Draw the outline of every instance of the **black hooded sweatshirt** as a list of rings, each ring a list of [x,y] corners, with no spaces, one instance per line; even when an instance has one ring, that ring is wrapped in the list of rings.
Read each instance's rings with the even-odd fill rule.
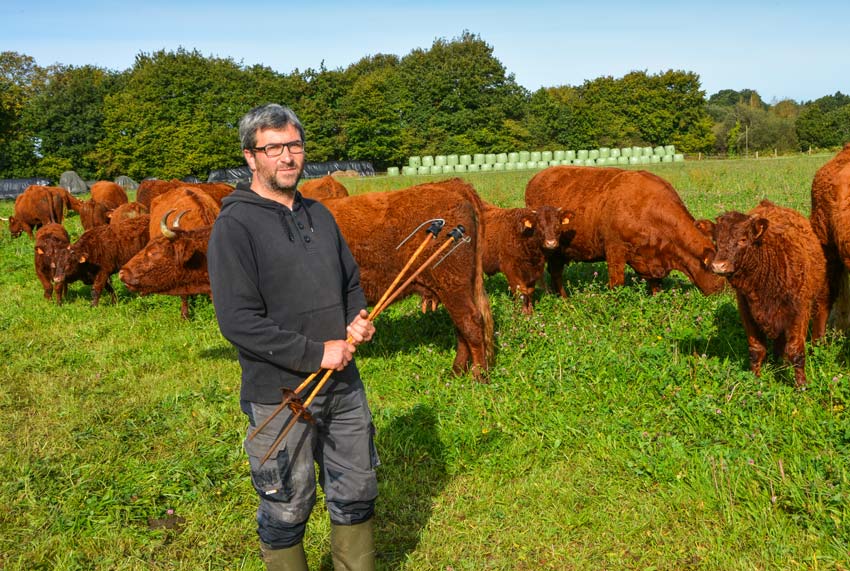
[[[278,203],[259,196],[243,182],[224,201],[213,228],[208,248],[208,267],[214,305],[221,333],[237,348],[242,371],[241,400],[269,404],[282,402],[281,388],[295,389],[308,375],[320,368],[325,341],[347,338],[346,327],[367,304],[361,288],[359,269],[331,213],[319,202],[304,198],[296,191],[292,210]],[[354,360],[342,372],[334,372],[324,391],[353,389],[362,386]]]

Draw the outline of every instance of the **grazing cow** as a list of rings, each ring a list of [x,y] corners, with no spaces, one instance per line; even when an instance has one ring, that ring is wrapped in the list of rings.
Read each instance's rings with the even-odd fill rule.
[[[98,305],[100,295],[105,286],[111,293],[114,302],[118,302],[109,280],[111,275],[119,271],[122,266],[144,247],[148,240],[149,221],[147,214],[137,218],[125,220],[122,224],[97,226],[84,232],[77,241],[70,246],[70,259],[65,268],[65,275],[81,273],[75,265],[87,264],[86,274],[94,273],[92,288],[92,306]]]
[[[110,210],[128,202],[128,198],[124,188],[112,181],[103,180],[94,183],[90,188],[91,200],[103,204]]]
[[[817,171],[813,180],[811,190],[811,210],[810,219],[812,227],[824,250],[827,266],[827,276],[830,292],[829,301],[836,327],[845,330],[850,328],[850,287],[848,287],[848,268],[850,268],[850,143],[847,143],[840,152]]]
[[[70,195],[70,202],[71,208],[79,214],[81,224],[84,230],[88,230],[98,226],[109,224],[109,214],[111,210],[109,206],[92,199],[84,201]]]
[[[562,235],[559,253],[550,256],[548,262],[553,287],[565,298],[566,294],[562,280],[562,270],[566,261],[607,261],[610,288],[625,284],[625,265],[629,264],[640,276],[648,281],[653,292],[658,290],[661,279],[674,269],[683,273],[705,294],[716,293],[724,287],[724,281],[703,267],[703,252],[712,247],[711,241],[694,227],[694,219],[672,186],[666,181],[648,172],[599,167],[555,166],[543,170],[529,181],[525,195],[526,207],[537,208],[547,204],[575,212],[575,223]]]
[[[433,218],[443,218],[448,229],[462,225],[471,241],[462,244],[438,265],[424,270],[402,295],[416,293],[430,299],[438,299],[445,307],[455,325],[457,336],[457,353],[452,369],[458,374],[470,368],[477,379],[490,366],[493,356],[493,323],[488,299],[483,284],[483,252],[481,244],[481,218],[484,205],[471,186],[458,178],[446,181],[423,184],[401,190],[327,199],[323,203],[333,214],[360,268],[362,289],[370,303],[377,302],[425,236],[424,230],[397,250],[397,246],[421,223]],[[437,246],[427,248],[413,266],[418,267]],[[436,240],[442,244],[447,238],[447,232]]]
[[[824,336],[828,311],[828,286],[826,280],[826,261],[819,241],[805,217],[791,209],[780,207],[765,199],[759,205],[748,213],[728,212],[720,216],[714,224],[706,219],[696,222],[698,229],[711,234],[716,247],[716,253],[706,249],[706,261],[712,271],[726,278],[736,293],[739,313],[747,335],[751,370],[758,376],[767,353],[765,337],[774,341],[774,355],[787,358],[794,365],[796,386],[801,388],[806,384],[805,365],[805,341],[810,318],[812,322],[812,341]]]
[[[67,286],[61,279],[56,279],[57,273],[57,267],[64,266],[69,250],[70,240],[67,230],[59,223],[49,223],[40,228],[36,234],[34,263],[36,274],[43,287],[45,299],[51,300],[55,291],[56,304],[61,305]]]
[[[520,296],[523,304],[522,311],[526,314],[533,313],[533,296],[535,285],[543,276],[546,262],[546,252],[557,249],[561,236],[568,228],[574,213],[550,206],[542,206],[535,210],[528,208],[516,208],[504,209],[486,203],[483,218],[483,270],[488,276],[500,272],[505,274],[511,292]]]
[[[142,215],[149,214],[148,209],[143,205],[137,202],[128,202],[121,205],[108,213],[109,224],[116,224],[120,223],[126,219],[136,218]]]
[[[154,198],[177,188],[186,187],[194,188],[202,191],[210,195],[216,201],[220,208],[222,199],[233,191],[234,187],[226,183],[221,182],[217,183],[189,183],[174,179],[169,180],[147,179],[141,182],[137,190],[136,197],[136,201],[144,205],[150,210],[152,210],[152,203]]]
[[[220,210],[220,206],[211,195],[196,188],[186,186],[182,186],[159,195],[153,199],[150,209],[150,222],[149,235],[151,240],[161,234],[160,223],[168,212],[175,211],[183,214],[180,220],[181,229],[191,229],[209,225],[214,222]]]
[[[188,230],[180,228],[179,213],[174,228],[167,227],[167,213],[160,222],[161,235],[151,239],[147,245],[124,265],[119,272],[119,278],[129,289],[142,295],[154,294],[177,295],[181,296],[181,317],[188,319],[188,296],[199,294],[211,295],[211,290],[207,265],[206,254],[212,225]]]
[[[334,176],[327,175],[317,179],[312,179],[301,182],[298,189],[304,198],[308,198],[320,201],[330,198],[338,198],[350,196],[347,190]]]
[[[61,223],[66,212],[71,210],[71,194],[66,188],[57,186],[44,186],[50,192],[53,197],[54,207],[54,212],[58,213],[57,222]]]
[[[61,207],[57,213],[55,197],[45,186],[31,185],[25,189],[23,193],[17,196],[15,202],[14,213],[9,219],[9,228],[12,237],[17,238],[24,231],[32,238],[35,230],[49,223],[60,223],[62,219]]]

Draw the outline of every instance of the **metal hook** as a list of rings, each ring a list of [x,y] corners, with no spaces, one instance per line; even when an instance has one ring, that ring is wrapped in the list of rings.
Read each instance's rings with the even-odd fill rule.
[[[461,239],[456,239],[457,243],[443,256],[431,267],[432,271],[435,268],[447,257],[456,249],[463,244],[471,242],[471,236],[465,236]]]
[[[395,249],[398,250],[425,225],[431,223],[431,225],[427,230],[427,232],[432,234],[435,238],[438,235],[445,223],[445,220],[441,218],[436,218],[434,219],[426,220],[414,229]]]

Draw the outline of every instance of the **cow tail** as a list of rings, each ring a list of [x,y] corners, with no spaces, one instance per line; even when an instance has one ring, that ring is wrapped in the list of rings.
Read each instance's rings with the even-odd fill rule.
[[[850,275],[846,267],[842,263],[840,271],[834,282],[836,289],[834,300],[828,321],[832,327],[841,331],[846,331],[850,330]]]
[[[484,328],[484,344],[486,364],[488,368],[493,365],[495,356],[494,339],[494,325],[488,296],[484,286],[484,254],[483,241],[484,237],[483,226],[483,207],[475,207],[475,212],[477,232],[475,260],[476,268],[474,286],[474,300],[477,308],[482,317]]]

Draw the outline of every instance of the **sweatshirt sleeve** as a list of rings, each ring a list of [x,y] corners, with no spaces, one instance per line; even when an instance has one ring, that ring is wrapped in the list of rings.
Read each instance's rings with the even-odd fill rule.
[[[254,250],[249,232],[241,223],[228,216],[220,217],[215,222],[208,246],[208,270],[216,316],[222,335],[243,353],[256,360],[267,361],[277,366],[296,371],[313,371],[320,368],[324,349],[323,343],[311,340],[298,332],[285,329],[266,315],[266,308],[258,287],[259,277]]]

